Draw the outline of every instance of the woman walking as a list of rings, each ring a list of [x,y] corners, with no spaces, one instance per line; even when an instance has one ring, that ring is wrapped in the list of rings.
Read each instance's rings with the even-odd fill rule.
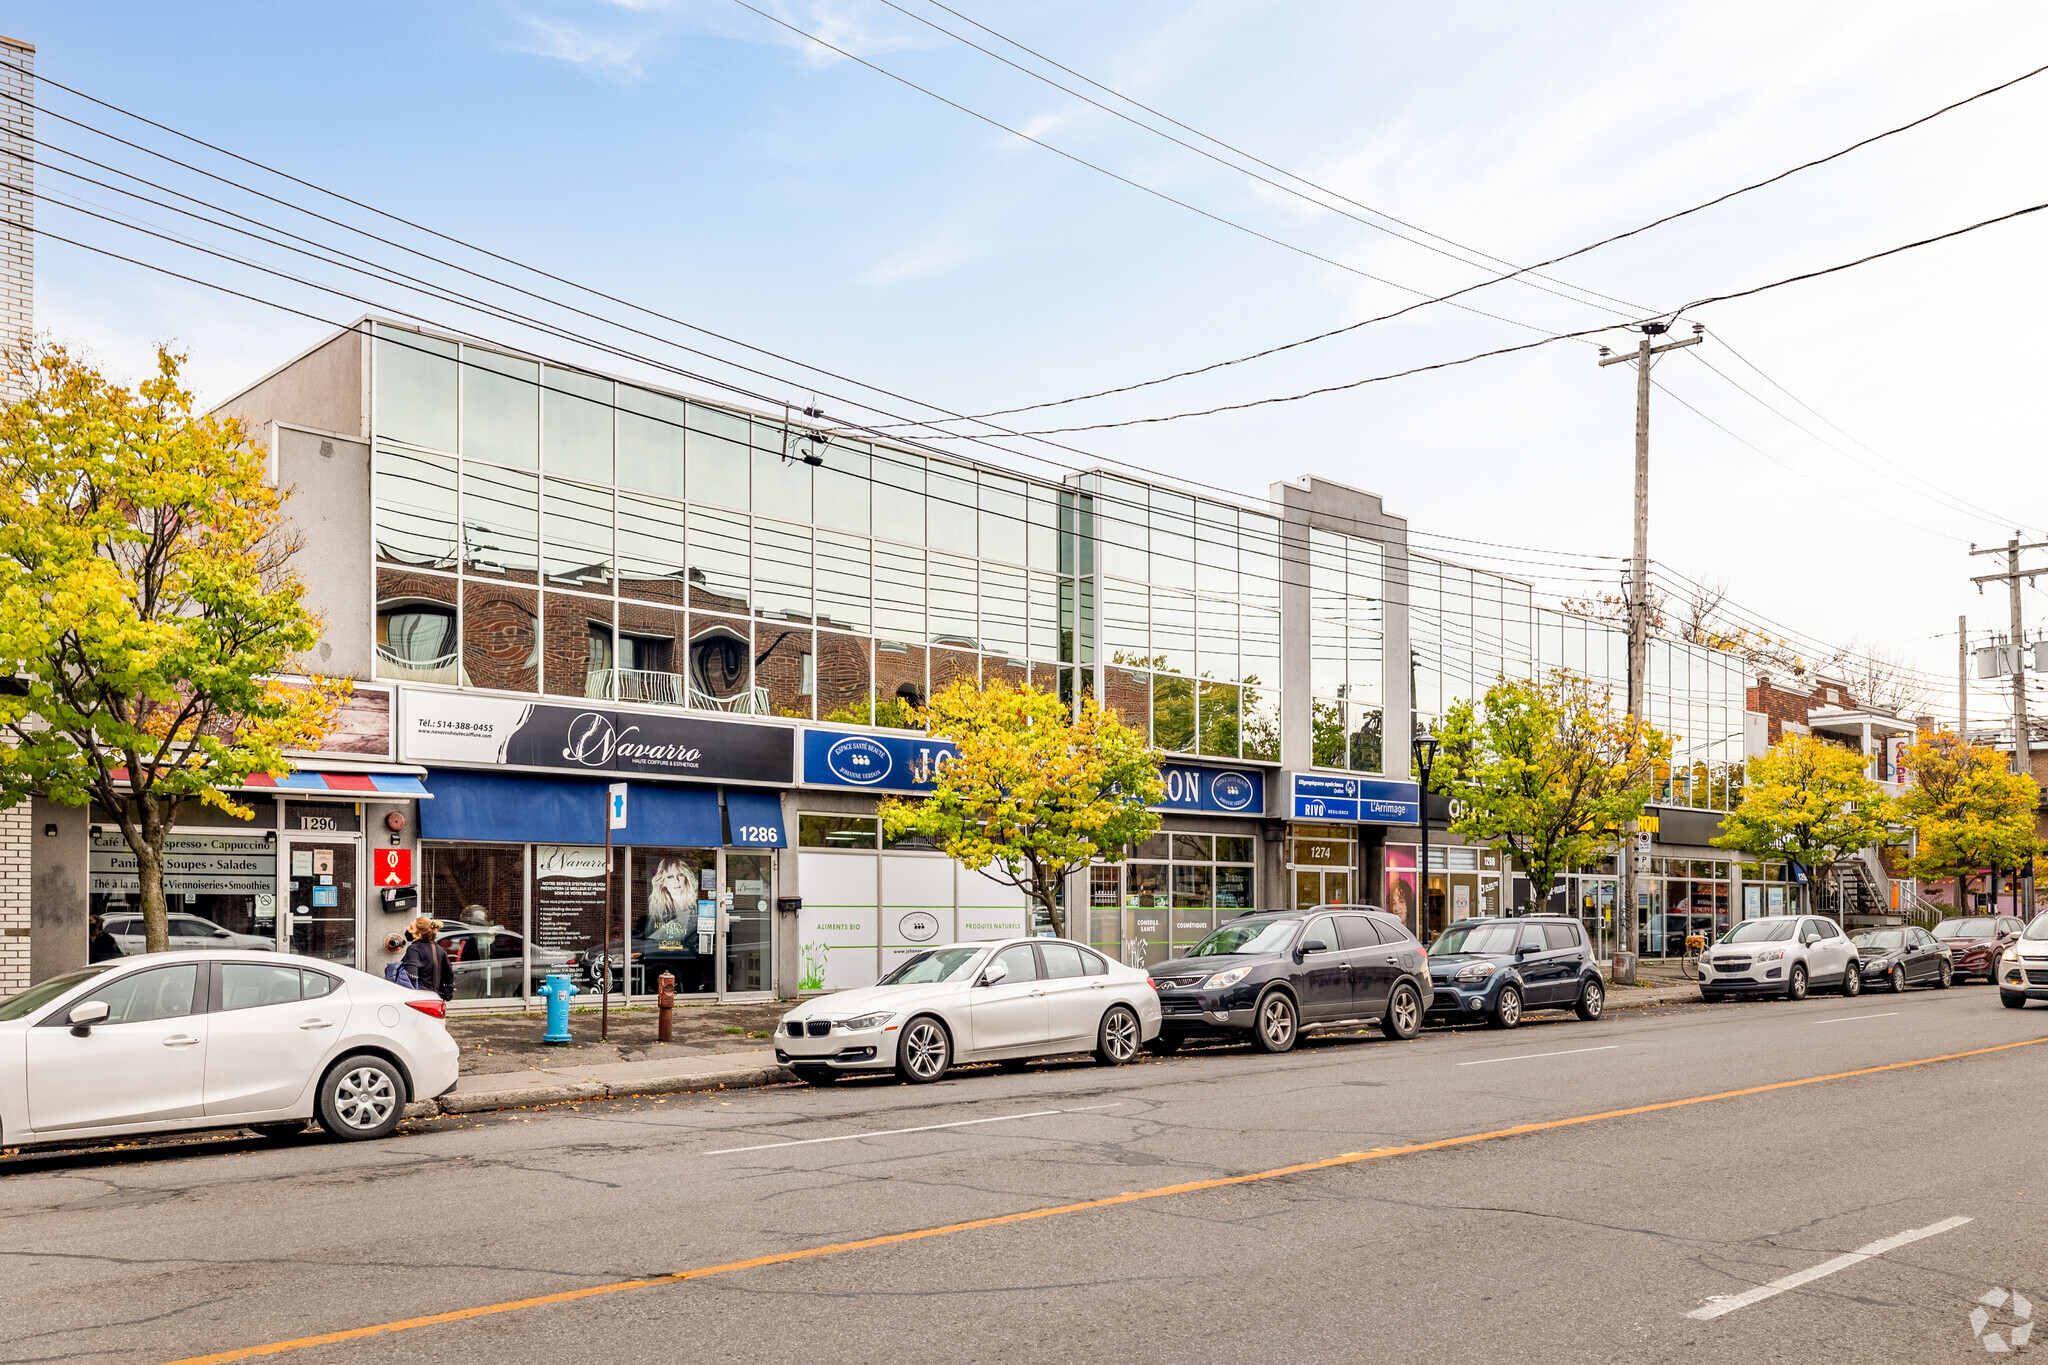
[[[417,988],[434,992],[445,1001],[453,998],[453,972],[448,956],[438,943],[438,924],[431,917],[421,916],[406,930],[410,941],[400,962]]]

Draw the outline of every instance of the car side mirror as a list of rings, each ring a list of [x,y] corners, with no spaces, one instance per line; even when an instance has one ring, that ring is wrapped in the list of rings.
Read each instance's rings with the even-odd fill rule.
[[[1308,940],[1302,944],[1301,951],[1305,954],[1321,953],[1329,951],[1328,945],[1320,940]]]
[[[1523,944],[1517,947],[1516,954],[1519,958],[1540,950],[1536,945],[1527,944]]]
[[[73,1036],[84,1037],[89,1035],[92,1026],[106,1022],[110,1012],[106,1002],[94,1000],[82,1003],[74,1007],[67,1016]]]
[[[985,986],[992,986],[998,984],[1008,976],[1008,970],[1006,965],[999,961],[991,964],[982,974],[979,984]]]
[[[223,929],[218,929],[213,933],[213,937],[219,939],[229,939],[233,937],[230,931]]]

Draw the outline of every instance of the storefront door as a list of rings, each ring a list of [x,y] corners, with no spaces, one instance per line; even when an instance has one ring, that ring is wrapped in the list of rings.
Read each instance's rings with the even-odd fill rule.
[[[280,950],[353,966],[358,964],[360,840],[330,835],[318,838],[293,837],[287,840],[286,912],[279,921]]]
[[[723,853],[723,891],[719,919],[722,944],[720,994],[728,998],[766,995],[771,989],[770,977],[772,950],[772,853]]]

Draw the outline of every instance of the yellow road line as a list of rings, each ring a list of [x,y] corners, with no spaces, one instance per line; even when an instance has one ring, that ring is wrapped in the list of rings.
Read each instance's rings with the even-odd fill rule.
[[[1101,1198],[767,1255],[651,1277],[616,1282],[223,1351],[169,1362],[173,1365],[218,1365],[422,1328],[710,1277],[750,1269],[806,1260],[1155,1199],[1260,1182],[1398,1156],[1427,1152],[1847,1079],[1988,1055],[2048,1042],[2045,1037],[1948,1054],[1535,1123],[1407,1145],[1345,1154],[1244,1175],[1206,1179]]]

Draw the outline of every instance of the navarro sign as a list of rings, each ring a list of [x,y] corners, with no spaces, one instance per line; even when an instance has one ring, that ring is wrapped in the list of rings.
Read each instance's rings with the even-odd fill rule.
[[[403,748],[407,762],[482,765],[707,781],[787,783],[792,773],[792,729],[683,715],[532,703],[476,695],[407,690],[404,695]]]

